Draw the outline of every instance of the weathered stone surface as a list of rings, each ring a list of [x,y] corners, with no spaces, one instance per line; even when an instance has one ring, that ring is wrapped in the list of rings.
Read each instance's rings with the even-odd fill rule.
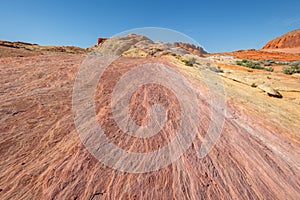
[[[119,37],[111,38],[104,41],[101,41],[101,45],[92,48],[92,50],[105,54],[122,55],[126,56],[145,57],[159,57],[163,55],[174,54],[182,55],[189,54],[193,54],[199,56],[201,56],[206,53],[202,47],[197,47],[193,44],[177,43],[172,44],[164,42],[154,42],[148,38],[144,36],[133,34],[128,34],[130,35]]]
[[[129,152],[151,152],[166,145],[175,136],[180,125],[180,105],[175,94],[171,90],[158,84],[148,85],[139,88],[132,96],[128,110],[136,124],[146,125],[152,104],[159,103],[166,107],[167,119],[166,124],[161,132],[149,139],[132,138],[120,130],[113,118],[111,111],[111,95],[117,82],[132,69],[147,63],[164,63],[184,76],[191,84],[197,93],[197,101],[201,110],[198,116],[201,122],[195,139],[189,149],[177,160],[168,166],[160,170],[143,174],[134,174],[117,171],[97,161],[82,143],[75,128],[72,110],[72,95],[75,78],[81,64],[87,56],[75,54],[57,53],[23,58],[8,57],[0,59],[0,181],[0,199],[7,199],[171,199],[300,199],[299,186],[300,141],[299,130],[300,119],[299,98],[299,92],[284,93],[282,99],[268,97],[265,93],[244,83],[246,81],[269,81],[273,84],[298,88],[299,78],[275,73],[255,71],[249,72],[245,68],[238,66],[220,66],[224,73],[212,73],[217,76],[221,75],[226,93],[226,118],[220,139],[206,158],[199,159],[197,155],[210,125],[214,119],[211,115],[213,110],[218,111],[225,108],[211,107],[210,93],[203,78],[211,71],[203,69],[209,66],[214,67],[216,62],[227,59],[231,62],[232,58],[202,58],[193,55],[203,68],[202,75],[196,67],[187,67],[174,56],[159,58],[120,58],[104,72],[98,85],[95,96],[97,119],[110,141]],[[126,52],[135,51],[140,54],[142,50],[147,54],[152,51],[154,56],[163,53],[175,51],[171,44],[151,44],[146,40],[135,42],[133,38],[113,49],[117,51],[131,42],[140,47],[129,48]],[[165,76],[165,80],[170,82],[170,77]],[[233,79],[225,78],[228,73]],[[214,88],[219,86],[212,82]],[[232,80],[242,80],[237,82]]]

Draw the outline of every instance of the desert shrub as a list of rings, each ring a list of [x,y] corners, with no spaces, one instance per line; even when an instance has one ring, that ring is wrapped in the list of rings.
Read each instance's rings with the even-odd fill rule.
[[[218,70],[220,73],[224,73],[223,68],[222,70],[220,66],[218,66]]]
[[[291,75],[295,73],[300,73],[300,67],[287,67],[283,68],[283,73],[286,74]]]
[[[295,71],[295,70],[291,68],[285,68],[287,67],[283,68],[283,73],[286,74],[291,75],[296,72]]]
[[[271,72],[275,71],[274,70],[274,68],[272,67],[268,67],[270,68],[264,68],[264,70]]]
[[[256,83],[252,83],[251,86],[252,87],[256,88],[257,87]]]
[[[182,60],[183,63],[187,66],[192,66],[194,65],[190,63],[189,60]]]
[[[236,64],[240,66],[243,66],[249,68],[256,69],[260,69],[264,68],[260,66],[260,63],[256,62],[254,62],[246,60],[241,60],[243,61],[237,61],[237,62]]]
[[[188,60],[182,60],[183,64],[184,62],[186,66],[193,66],[196,62],[195,58],[192,58]]]
[[[263,70],[272,72],[275,70],[271,67],[267,68],[261,66],[259,62],[255,62],[247,60],[243,60],[241,61],[237,61],[236,64],[240,66],[243,66],[248,68],[255,69]]]

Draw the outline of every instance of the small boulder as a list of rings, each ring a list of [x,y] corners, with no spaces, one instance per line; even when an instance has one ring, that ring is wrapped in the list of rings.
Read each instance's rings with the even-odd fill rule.
[[[282,95],[275,89],[265,85],[259,85],[258,88],[262,90],[268,94],[269,96],[278,98],[282,98]]]

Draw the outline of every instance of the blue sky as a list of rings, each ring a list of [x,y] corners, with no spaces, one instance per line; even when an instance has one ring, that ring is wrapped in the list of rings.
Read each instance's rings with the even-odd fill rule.
[[[0,15],[0,40],[21,41],[36,43],[43,45],[73,45],[83,47],[88,47],[96,44],[98,37],[109,37],[123,31],[136,28],[145,27],[160,27],[172,29],[186,34],[194,39],[203,46],[210,52],[220,52],[254,48],[259,49],[267,42],[287,32],[300,28],[300,0],[294,0],[287,1],[277,0],[253,0],[249,1],[237,0],[217,0],[203,1],[199,0],[192,1],[188,0],[182,1],[157,0],[145,1],[140,0],[124,1],[116,1],[112,0],[108,1],[83,1],[75,0],[71,1],[41,0],[37,1],[29,0],[13,0],[9,1],[1,1],[0,6],[1,10]]]

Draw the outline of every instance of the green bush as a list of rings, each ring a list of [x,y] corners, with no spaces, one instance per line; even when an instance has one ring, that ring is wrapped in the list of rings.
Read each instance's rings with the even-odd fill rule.
[[[262,69],[264,68],[260,66],[260,63],[256,62],[254,62],[246,60],[241,60],[243,61],[237,61],[237,65],[243,66],[248,68],[257,69]]]
[[[257,87],[256,83],[252,83],[251,86],[252,87],[256,88]]]
[[[272,67],[268,67],[270,68],[264,68],[264,70],[271,72],[275,71],[274,70],[274,68]]]
[[[182,60],[183,64],[184,62],[186,66],[193,66],[196,62],[195,58],[192,58],[188,60]]]
[[[255,69],[263,70],[272,72],[275,70],[271,67],[267,68],[261,66],[259,62],[254,62],[247,60],[243,60],[241,61],[237,61],[236,64],[240,66],[243,66],[248,68]]]
[[[290,65],[289,63],[290,67],[285,67],[283,68],[283,72],[284,74],[288,74],[290,75],[296,73],[300,73],[300,62],[296,61],[293,61],[295,62],[291,62]]]
[[[300,73],[300,71],[294,68],[283,68],[283,73],[286,74],[291,75],[295,73]]]

